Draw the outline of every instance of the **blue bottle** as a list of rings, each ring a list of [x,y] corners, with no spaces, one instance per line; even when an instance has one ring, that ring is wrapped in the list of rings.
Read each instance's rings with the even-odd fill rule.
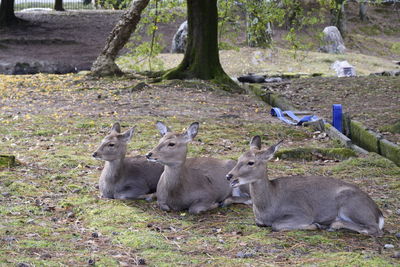
[[[333,104],[332,109],[332,116],[333,120],[332,124],[336,129],[342,133],[342,116],[343,118],[342,109],[342,105],[340,104]]]

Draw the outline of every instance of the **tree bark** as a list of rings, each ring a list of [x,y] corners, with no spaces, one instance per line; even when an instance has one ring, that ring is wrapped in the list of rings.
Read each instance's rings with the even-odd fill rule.
[[[367,5],[369,5],[365,2],[363,1],[359,3],[359,16],[361,21],[366,21],[368,19],[367,14]]]
[[[240,87],[235,84],[224,71],[220,63],[219,57],[218,40],[218,23],[217,0],[187,0],[188,28],[188,37],[186,50],[182,62],[175,68],[167,72],[163,77],[166,79],[191,79],[195,78],[203,80],[211,80],[221,85],[225,85],[224,89],[231,91],[240,91]]]
[[[119,21],[110,34],[106,42],[105,46],[100,54],[93,64],[91,69],[92,75],[97,76],[103,76],[122,75],[122,72],[116,64],[115,60],[119,52],[129,40],[131,33],[135,30],[137,25],[140,20],[142,11],[146,8],[150,0],[133,0],[130,4],[128,10],[124,13]]]
[[[9,26],[15,24],[17,24],[20,20],[15,16],[14,9],[14,0],[3,0],[1,1],[0,10],[0,26]]]
[[[65,11],[65,9],[63,7],[63,0],[55,0],[54,10],[57,11]]]
[[[347,32],[346,21],[346,17],[345,6],[346,0],[335,0],[335,6],[336,6],[332,11],[331,9],[332,17],[332,25],[336,26],[340,32],[343,38],[344,38]]]

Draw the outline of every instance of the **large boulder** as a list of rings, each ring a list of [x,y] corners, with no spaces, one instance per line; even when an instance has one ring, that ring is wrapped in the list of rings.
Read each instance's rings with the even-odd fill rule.
[[[171,49],[171,53],[184,53],[186,49],[187,40],[188,30],[188,26],[187,21],[184,21],[180,26],[178,30],[175,34],[173,38]]]
[[[333,26],[328,26],[330,27],[326,27],[323,31],[324,37],[323,39],[324,45],[319,49],[323,52],[335,54],[344,54],[346,49],[345,45],[344,44],[343,39],[337,27]]]

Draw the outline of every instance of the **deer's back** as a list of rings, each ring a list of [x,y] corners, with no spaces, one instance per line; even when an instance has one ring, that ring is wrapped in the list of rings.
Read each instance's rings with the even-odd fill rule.
[[[186,161],[181,174],[179,186],[169,189],[168,195],[169,195],[167,202],[174,209],[185,209],[189,207],[194,203],[199,201],[213,203],[222,201],[231,194],[231,188],[225,176],[235,164],[235,161],[210,158],[188,158]]]
[[[155,163],[149,162],[142,157],[136,156],[138,157],[128,157],[124,159],[123,166],[116,181],[114,185],[110,184],[108,186],[113,188],[114,195],[113,198],[122,199],[134,199],[142,195],[156,192],[157,184],[163,171],[163,166],[159,164]]]
[[[272,187],[276,189],[277,200],[276,204],[285,207],[301,206],[303,208],[309,210],[317,216],[317,220],[320,221],[333,220],[332,216],[336,216],[339,207],[345,205],[350,201],[358,201],[364,204],[359,208],[367,208],[377,214],[381,213],[373,200],[364,192],[356,186],[332,177],[318,176],[293,176],[291,177],[281,177],[271,181]]]

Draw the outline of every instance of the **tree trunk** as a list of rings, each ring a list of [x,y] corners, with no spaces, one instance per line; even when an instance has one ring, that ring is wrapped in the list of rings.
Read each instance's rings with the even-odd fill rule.
[[[57,11],[65,11],[65,9],[63,7],[63,0],[55,0],[54,10]]]
[[[331,9],[332,17],[332,25],[336,26],[340,32],[343,38],[345,37],[347,31],[346,22],[345,4],[346,0],[335,0],[335,7],[332,11]]]
[[[217,0],[187,0],[188,26],[188,37],[186,50],[182,62],[175,68],[167,72],[163,78],[168,79],[191,79],[195,78],[205,80],[211,80],[221,85],[225,85],[224,89],[231,91],[240,91],[240,87],[235,84],[223,70],[219,60],[218,37],[218,23]]]
[[[15,16],[14,9],[14,0],[1,0],[0,11],[0,26],[9,26],[15,24],[19,22],[19,19]]]
[[[105,46],[100,54],[93,64],[91,69],[92,75],[97,76],[101,76],[122,75],[122,72],[116,64],[115,60],[119,52],[129,40],[131,33],[135,30],[137,25],[140,20],[142,12],[149,2],[149,0],[133,0],[130,4],[128,10],[124,13],[119,21],[110,34],[106,42]]]
[[[359,16],[361,21],[366,21],[368,19],[367,14],[367,3],[362,1],[362,2],[359,3]]]

